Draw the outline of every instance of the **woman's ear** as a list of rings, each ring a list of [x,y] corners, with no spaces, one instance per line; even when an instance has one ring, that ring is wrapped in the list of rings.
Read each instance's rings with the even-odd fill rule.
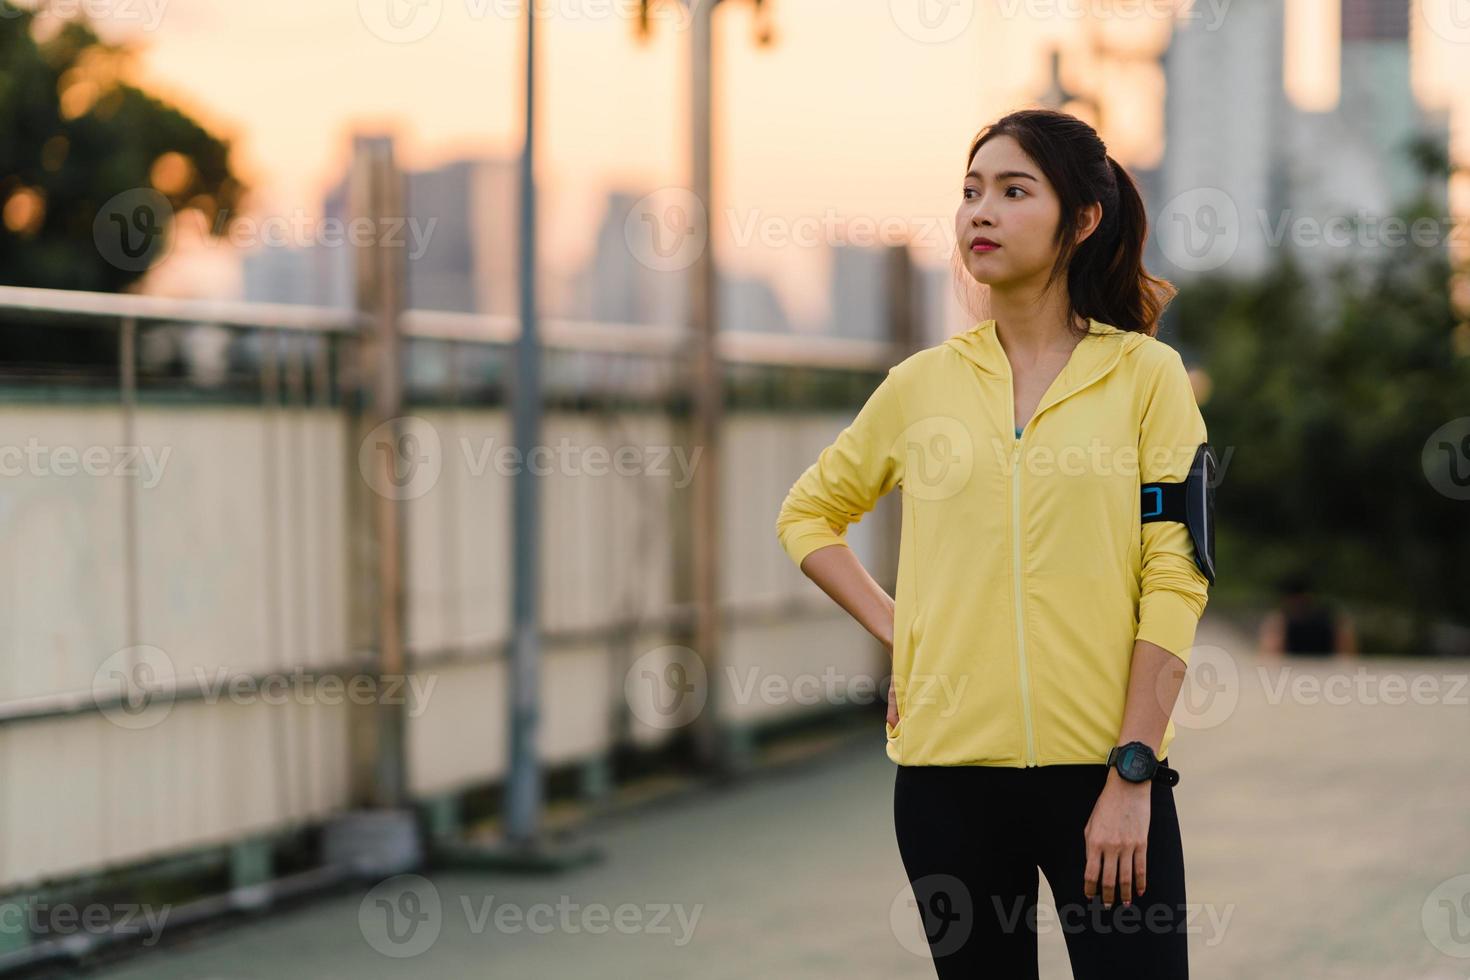
[[[1079,246],[1093,233],[1101,222],[1102,212],[1102,203],[1098,201],[1083,206],[1079,209],[1078,218],[1078,225],[1076,241]]]

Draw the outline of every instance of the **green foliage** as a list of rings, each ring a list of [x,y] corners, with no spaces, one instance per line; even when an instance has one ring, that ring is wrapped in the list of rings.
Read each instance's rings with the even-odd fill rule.
[[[1456,354],[1451,338],[1455,320],[1447,287],[1451,272],[1442,247],[1386,247],[1378,262],[1341,267],[1323,283],[1309,280],[1287,256],[1268,276],[1249,282],[1212,279],[1185,286],[1169,309],[1170,325],[1182,346],[1197,355],[1211,382],[1203,407],[1224,472],[1217,499],[1221,582],[1234,597],[1268,601],[1281,574],[1309,568],[1322,591],[1337,597],[1361,616],[1363,649],[1424,652],[1434,621],[1463,621],[1470,591],[1470,502],[1448,498],[1431,486],[1420,458],[1428,439],[1442,424],[1470,415],[1470,358]],[[1397,610],[1404,626],[1391,634],[1375,626],[1387,609]]]
[[[11,215],[44,215],[13,230],[0,220],[0,284],[121,292],[146,270],[113,261],[97,244],[93,231],[100,211],[118,194],[151,188],[154,163],[167,153],[181,154],[189,164],[177,186],[163,188],[168,207],[159,209],[159,225],[166,233],[175,213],[192,206],[204,215],[213,234],[224,234],[245,189],[229,168],[229,143],[216,137],[180,111],[119,80],[128,51],[104,42],[81,20],[70,21],[40,43],[34,38],[32,13],[0,0],[0,157],[0,210],[19,192],[44,203],[41,209],[11,207]]]

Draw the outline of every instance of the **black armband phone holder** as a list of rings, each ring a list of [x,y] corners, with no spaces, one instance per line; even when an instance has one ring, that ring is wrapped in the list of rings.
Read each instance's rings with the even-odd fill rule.
[[[1193,543],[1196,564],[1212,585],[1215,580],[1214,528],[1215,488],[1218,465],[1211,448],[1207,442],[1198,446],[1187,476],[1183,481],[1146,483],[1141,485],[1141,522],[1176,521],[1186,525]]]

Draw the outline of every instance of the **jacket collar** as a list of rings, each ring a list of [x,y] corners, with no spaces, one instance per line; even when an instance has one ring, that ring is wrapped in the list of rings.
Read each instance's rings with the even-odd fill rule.
[[[1058,392],[1067,392],[1105,374],[1115,366],[1125,352],[1147,341],[1145,335],[1134,331],[1129,332],[1089,317],[1090,333],[1077,344],[1052,387]],[[996,333],[996,319],[985,320],[949,338],[945,343],[983,371],[1004,378],[1009,378],[1011,371],[1009,361]]]

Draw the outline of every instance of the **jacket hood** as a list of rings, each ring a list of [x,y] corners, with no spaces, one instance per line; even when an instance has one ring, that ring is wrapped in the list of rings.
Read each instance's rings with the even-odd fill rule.
[[[1089,317],[1090,333],[1078,343],[1062,372],[1061,385],[1063,389],[1087,380],[1100,373],[1104,373],[1117,363],[1123,354],[1148,341],[1147,335],[1134,331],[1126,331]],[[984,372],[1007,378],[1010,373],[1009,361],[996,333],[996,320],[992,318],[978,322],[972,327],[949,338],[945,343]]]

